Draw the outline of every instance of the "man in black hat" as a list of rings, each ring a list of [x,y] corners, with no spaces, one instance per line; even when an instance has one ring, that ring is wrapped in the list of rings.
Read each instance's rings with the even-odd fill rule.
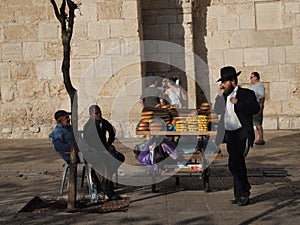
[[[69,113],[63,110],[59,110],[55,112],[54,117],[57,123],[56,127],[55,127],[49,135],[52,140],[52,145],[53,143],[54,148],[69,165],[70,161],[70,151],[72,143],[72,129],[71,129]]]
[[[253,147],[253,144],[255,137],[253,126],[253,115],[259,111],[259,106],[256,100],[255,93],[249,89],[238,87],[238,77],[241,72],[236,72],[235,68],[231,66],[227,66],[220,69],[221,77],[217,82],[221,82],[219,92],[215,100],[215,105],[214,109],[217,114],[221,115],[221,117],[218,128],[218,133],[216,139],[216,144],[226,143],[229,157],[228,162],[228,166],[230,171],[233,176],[234,196],[235,198],[230,202],[233,204],[237,204],[241,206],[249,204],[250,189],[251,187],[248,181],[245,159],[250,147]]]

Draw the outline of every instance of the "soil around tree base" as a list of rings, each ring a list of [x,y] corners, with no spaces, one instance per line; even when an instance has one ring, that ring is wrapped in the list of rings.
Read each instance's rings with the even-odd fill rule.
[[[102,200],[97,203],[91,203],[89,199],[83,199],[77,200],[77,208],[70,210],[67,209],[67,199],[44,199],[36,196],[28,202],[18,213],[28,212],[37,213],[60,212],[75,213],[79,212],[88,213],[100,213],[123,212],[127,212],[129,206],[130,200],[129,196],[122,199],[114,200]]]

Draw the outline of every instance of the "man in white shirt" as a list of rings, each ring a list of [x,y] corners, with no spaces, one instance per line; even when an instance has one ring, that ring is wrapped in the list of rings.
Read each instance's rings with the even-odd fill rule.
[[[216,98],[214,110],[217,114],[221,115],[216,140],[217,145],[226,142],[229,157],[228,162],[228,167],[233,177],[234,195],[234,199],[230,201],[233,204],[237,204],[240,206],[248,205],[249,201],[250,191],[251,187],[248,180],[245,158],[251,146],[252,148],[255,137],[253,126],[253,115],[259,111],[259,106],[256,100],[255,94],[252,90],[239,87],[237,78],[241,72],[236,72],[235,68],[231,66],[221,68],[221,77],[217,82],[221,82],[219,92]]]
[[[263,119],[263,113],[265,97],[265,88],[262,82],[260,82],[260,74],[257,72],[252,72],[250,76],[250,83],[253,85],[249,88],[254,91],[258,102],[260,106],[260,109],[258,113],[253,116],[253,123],[256,128],[256,139],[255,144],[258,145],[264,145],[265,143],[263,135],[263,125],[262,127]]]

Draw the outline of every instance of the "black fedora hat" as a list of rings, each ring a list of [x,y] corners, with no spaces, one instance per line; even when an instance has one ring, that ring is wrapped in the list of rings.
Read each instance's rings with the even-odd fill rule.
[[[240,75],[241,71],[238,72],[237,73],[235,68],[231,66],[228,66],[221,68],[220,72],[221,76],[221,78],[217,80],[217,82],[222,81],[222,82],[224,81],[231,80],[231,79]]]

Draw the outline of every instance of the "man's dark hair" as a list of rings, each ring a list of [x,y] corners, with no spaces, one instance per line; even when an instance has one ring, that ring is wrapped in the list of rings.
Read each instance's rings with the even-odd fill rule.
[[[91,105],[89,108],[89,115],[93,115],[91,114],[95,111],[93,110],[99,109],[97,110],[101,111],[100,107],[97,105]]]
[[[252,72],[252,74],[258,79],[256,80],[260,80],[260,74],[257,72]]]

